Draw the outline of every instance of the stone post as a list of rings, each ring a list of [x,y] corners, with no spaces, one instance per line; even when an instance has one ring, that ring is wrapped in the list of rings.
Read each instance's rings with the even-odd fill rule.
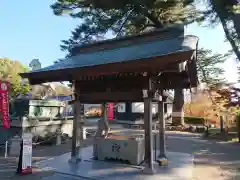
[[[58,128],[56,132],[56,145],[61,145],[61,134],[62,136],[61,128]]]

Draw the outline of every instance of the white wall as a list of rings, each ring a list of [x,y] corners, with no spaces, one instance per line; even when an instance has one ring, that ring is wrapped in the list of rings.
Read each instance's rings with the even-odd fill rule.
[[[132,110],[133,114],[134,112],[139,113],[143,113],[144,111],[144,104],[143,102],[140,102],[136,103],[132,103]],[[158,104],[156,103],[152,103],[152,113],[157,113],[158,111]],[[167,107],[167,113],[172,113],[172,104],[168,104]]]

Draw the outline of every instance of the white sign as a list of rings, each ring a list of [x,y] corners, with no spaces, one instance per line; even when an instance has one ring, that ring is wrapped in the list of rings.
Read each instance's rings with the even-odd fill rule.
[[[6,91],[8,88],[6,83],[2,82],[1,85],[1,89],[2,91]]]
[[[30,133],[25,133],[23,136],[23,145],[22,162],[22,171],[25,172],[23,171],[28,171],[32,169],[32,134]]]
[[[135,102],[137,103],[132,103],[132,113],[143,113],[144,111],[144,103],[142,102]],[[152,113],[157,113],[158,111],[158,104],[156,103],[152,103]]]
[[[118,102],[117,107],[118,112],[123,113],[126,111],[126,107],[125,103],[119,103]]]

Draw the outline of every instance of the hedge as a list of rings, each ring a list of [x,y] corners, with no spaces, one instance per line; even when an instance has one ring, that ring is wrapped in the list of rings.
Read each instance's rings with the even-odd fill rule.
[[[191,117],[187,116],[187,118],[185,115],[184,120],[184,122],[187,124],[205,124],[205,119],[201,117]]]

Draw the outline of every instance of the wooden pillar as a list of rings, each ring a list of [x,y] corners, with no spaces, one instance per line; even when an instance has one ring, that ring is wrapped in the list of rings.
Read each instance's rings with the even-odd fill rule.
[[[108,118],[107,109],[107,104],[105,101],[102,105],[103,115],[104,120],[107,122],[108,122]]]
[[[72,139],[71,155],[71,159],[68,161],[71,163],[76,163],[82,160],[80,159],[79,155],[80,145],[80,140],[79,136],[80,134],[79,130],[80,130],[79,126],[79,122],[78,121],[80,117],[80,105],[79,96],[76,94],[79,93],[77,88],[75,87],[74,88],[74,93],[72,109],[73,109],[73,122]],[[75,85],[75,84],[73,85],[74,87]]]
[[[237,130],[238,136],[238,141],[240,144],[240,114],[238,113],[237,112],[236,119]]]
[[[149,146],[149,118],[148,120],[150,108],[149,107],[149,98],[144,98],[144,127],[145,143],[145,154],[144,159],[146,163],[150,157],[149,151],[150,153]]]
[[[108,106],[106,102],[105,102],[102,104],[103,108],[103,117],[108,129],[109,129],[108,118],[108,113],[107,109],[108,111]]]
[[[147,162],[147,167],[144,169],[145,173],[151,174],[155,173],[153,161],[153,141],[152,122],[152,100],[154,92],[153,94],[152,90],[152,82],[150,78],[149,77],[148,88],[149,89],[143,90],[144,106],[144,121],[145,139],[145,162]]]
[[[166,159],[166,152],[165,135],[165,126],[164,109],[164,104],[163,91],[161,90],[159,90],[160,93],[158,94],[162,97],[158,103],[158,114],[159,130],[159,150],[160,150],[157,160],[160,164],[161,163],[162,159]]]
[[[223,117],[224,116],[220,115],[220,132],[223,133],[224,133],[224,122]]]
[[[184,113],[183,109],[184,103],[184,93],[183,89],[179,88],[175,88],[174,91],[174,102],[172,108],[172,123],[175,125],[179,125],[183,126],[184,124]]]
[[[84,125],[85,118],[84,113],[84,104],[80,104],[80,100],[79,102],[80,110],[80,116],[78,120],[79,128],[78,133],[79,131],[78,141],[79,139],[78,144],[78,146],[76,146],[80,148],[80,143],[83,139],[84,141],[84,127],[83,129]]]

